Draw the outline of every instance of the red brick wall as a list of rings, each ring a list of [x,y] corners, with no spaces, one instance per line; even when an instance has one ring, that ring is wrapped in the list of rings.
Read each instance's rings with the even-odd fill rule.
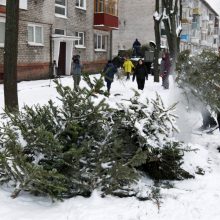
[[[48,63],[36,63],[32,64],[18,64],[17,70],[18,74],[18,81],[26,80],[30,80],[41,79],[48,78],[49,76],[50,64]],[[0,79],[2,82],[3,76],[3,65],[0,65]]]
[[[107,60],[102,60],[100,61],[88,62],[84,62],[83,65],[83,71],[85,72],[92,73],[96,73],[102,70],[103,70],[103,69],[107,62]]]

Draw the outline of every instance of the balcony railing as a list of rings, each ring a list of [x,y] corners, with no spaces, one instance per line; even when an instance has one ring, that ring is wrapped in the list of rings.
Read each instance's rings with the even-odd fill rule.
[[[115,29],[118,29],[119,24],[118,13],[118,0],[95,0],[94,3],[95,3],[94,22],[94,27],[97,29],[105,30],[107,31]]]
[[[189,18],[182,18],[182,21],[181,19],[182,24],[190,24],[192,20],[192,19],[188,17]]]
[[[214,35],[219,35],[219,28],[214,28]]]
[[[202,15],[202,20],[205,21],[209,21],[209,16],[207,15]]]
[[[199,30],[200,28],[200,26],[198,22],[192,22],[192,29],[194,29]]]
[[[201,40],[200,44],[203,46],[208,46],[208,44],[207,40]]]
[[[192,44],[200,44],[200,39],[197,37],[192,37],[192,35],[190,40]]]
[[[193,14],[200,15],[201,13],[201,12],[200,8],[193,8]]]

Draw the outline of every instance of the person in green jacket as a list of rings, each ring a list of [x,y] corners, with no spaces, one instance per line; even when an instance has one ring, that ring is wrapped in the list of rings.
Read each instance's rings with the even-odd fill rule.
[[[134,67],[134,66],[131,60],[127,57],[126,58],[123,65],[124,70],[127,76],[127,80],[131,79],[130,78],[130,73],[131,75],[132,70]]]

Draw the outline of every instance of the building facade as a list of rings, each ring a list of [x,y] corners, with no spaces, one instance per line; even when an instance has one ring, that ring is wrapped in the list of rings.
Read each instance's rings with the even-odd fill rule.
[[[52,25],[53,17],[53,13],[49,10],[53,5],[51,2],[47,3],[41,0],[37,1],[33,1],[21,0],[20,5],[21,10],[20,11],[19,27],[18,52],[18,79],[22,80],[29,78],[30,74],[32,79],[39,78],[44,78],[49,73],[50,61],[50,37]],[[3,79],[3,68],[4,42],[5,20],[5,0],[0,0],[0,31],[1,35],[0,40],[0,78]]]
[[[19,23],[19,35],[18,58],[18,80],[23,80],[48,78],[52,70],[52,66],[55,62],[58,68],[58,73],[62,75],[69,75],[71,71],[71,66],[72,56],[79,55],[84,66],[84,71],[94,71],[103,67],[103,66],[110,57],[111,45],[111,30],[118,28],[117,4],[118,0],[35,0],[20,0],[21,5]],[[0,77],[3,78],[3,64],[4,42],[5,20],[5,8],[6,0],[0,0]]]
[[[154,30],[154,23],[153,16],[155,9],[155,0],[140,0],[136,1],[132,0],[120,0],[118,4],[119,27],[118,31],[113,31],[113,55],[117,55],[119,50],[124,50],[131,49],[134,41],[137,38],[142,45],[147,44],[151,41],[154,41],[155,37]]]
[[[188,49],[192,51],[199,50],[206,48],[211,48],[209,49],[217,50],[219,43],[219,20],[217,12],[204,0],[195,0],[191,1],[187,0],[184,0],[183,3],[182,29],[181,40],[181,45],[180,43],[181,50]]]

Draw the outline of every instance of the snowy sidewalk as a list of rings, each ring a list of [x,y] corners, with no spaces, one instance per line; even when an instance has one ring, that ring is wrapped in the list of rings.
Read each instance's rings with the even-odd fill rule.
[[[194,179],[171,182],[174,188],[166,189],[161,189],[162,198],[159,211],[157,204],[151,201],[139,201],[135,198],[119,198],[109,196],[105,198],[101,198],[98,191],[94,191],[90,198],[77,197],[60,202],[52,203],[49,199],[31,196],[25,193],[21,193],[17,199],[10,199],[10,189],[1,187],[0,190],[0,219],[3,220],[148,220],[178,220],[196,220],[194,219],[206,220],[210,219],[215,220],[220,220],[220,211],[219,207],[220,201],[220,153],[218,153],[217,148],[220,144],[220,133],[216,130],[213,135],[192,135],[192,130],[200,125],[200,116],[198,112],[194,111],[188,112],[187,107],[180,90],[176,88],[172,81],[169,90],[164,90],[159,83],[153,83],[153,78],[151,75],[146,83],[144,91],[140,92],[142,100],[155,97],[156,92],[161,96],[166,105],[170,105],[177,101],[179,102],[176,112],[180,117],[177,122],[181,133],[176,136],[179,140],[183,140],[190,144],[193,148],[199,148],[197,152],[186,153],[184,168],[189,171],[194,173],[198,166],[205,170],[205,175],[196,175]],[[32,105],[37,103],[42,104],[46,104],[49,99],[56,101],[56,91],[53,84],[49,88],[49,80],[42,80],[38,81],[22,82],[18,84],[19,103],[21,107],[24,104]],[[115,80],[112,85],[110,98],[106,99],[111,106],[116,106],[116,102],[123,102],[133,96],[133,88],[137,89],[136,82],[121,80],[119,81]],[[72,77],[67,77],[60,79],[63,85],[73,86]],[[2,111],[4,101],[3,86],[0,84],[0,106]],[[146,179],[145,182],[146,187],[153,184],[151,180]],[[81,86],[85,86],[85,82],[81,82]]]

